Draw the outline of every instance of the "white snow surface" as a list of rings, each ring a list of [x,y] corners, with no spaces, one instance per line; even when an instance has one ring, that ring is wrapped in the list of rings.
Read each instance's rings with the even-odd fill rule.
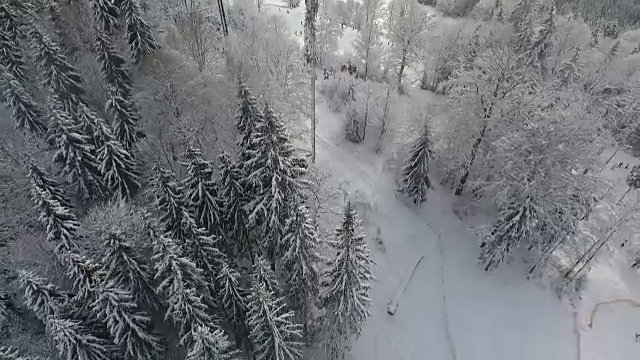
[[[355,360],[633,360],[640,359],[640,342],[636,342],[635,334],[640,332],[640,308],[627,303],[604,305],[598,310],[592,329],[588,326],[593,308],[599,302],[621,299],[636,299],[640,304],[640,277],[637,271],[630,269],[617,254],[601,259],[591,272],[580,303],[572,305],[538,282],[525,280],[526,268],[516,262],[506,264],[488,274],[477,264],[478,250],[477,240],[462,221],[453,212],[454,198],[448,188],[437,187],[429,192],[427,202],[420,208],[408,205],[395,195],[395,174],[385,166],[387,155],[374,153],[366,144],[354,145],[343,141],[342,121],[344,115],[330,110],[321,95],[317,93],[317,167],[331,173],[330,183],[341,189],[363,217],[369,246],[377,263],[373,270],[376,279],[371,293],[374,304],[361,336],[356,340],[348,359]],[[304,17],[304,3],[287,14],[282,2],[270,0],[270,13],[279,13],[297,34],[296,39],[302,43],[301,22]],[[387,314],[387,305],[402,284],[402,278],[423,254],[424,259],[414,276],[394,316]],[[624,193],[625,170],[609,170],[610,166],[621,161],[637,163],[637,159],[621,151],[602,174],[618,181],[619,189]],[[345,37],[339,41],[339,53],[348,53],[356,33],[345,29]],[[381,230],[385,251],[374,241],[377,227]],[[321,352],[308,351],[306,358],[323,360]],[[343,206],[343,198],[339,198],[336,205]],[[422,96],[420,91],[410,96]],[[426,101],[424,95],[416,101]]]

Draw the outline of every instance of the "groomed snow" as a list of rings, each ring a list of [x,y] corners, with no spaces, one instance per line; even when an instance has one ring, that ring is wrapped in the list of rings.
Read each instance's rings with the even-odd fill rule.
[[[640,308],[624,303],[605,305],[598,310],[593,327],[588,327],[593,306],[600,302],[623,298],[640,299],[640,285],[638,273],[621,264],[621,260],[614,256],[601,261],[590,274],[589,281],[577,310],[538,283],[525,280],[526,269],[515,264],[505,264],[495,272],[487,273],[477,264],[477,241],[463,222],[454,215],[452,205],[454,200],[447,188],[430,191],[428,200],[421,210],[407,205],[395,196],[394,174],[385,169],[385,155],[377,155],[365,145],[354,145],[343,142],[342,123],[343,115],[331,111],[319,93],[317,99],[317,167],[332,174],[331,183],[343,190],[357,206],[363,216],[369,245],[377,264],[373,270],[377,280],[373,285],[372,295],[374,306],[360,338],[355,341],[350,359],[357,360],[575,360],[637,360],[640,356],[640,343],[635,341],[635,332],[640,333]],[[423,254],[425,258],[416,272],[394,316],[387,315],[387,304],[402,282],[402,278]],[[277,11],[298,35],[297,39],[302,43],[301,25],[304,15],[304,3],[287,14],[281,3],[271,0],[270,11]],[[340,53],[351,52],[350,43],[358,34],[345,30],[345,37],[339,41]],[[386,251],[381,251],[373,239],[379,226]],[[636,161],[621,152],[612,163]],[[625,177],[620,171],[606,169],[603,175]],[[322,359],[321,354],[314,354],[313,359]]]

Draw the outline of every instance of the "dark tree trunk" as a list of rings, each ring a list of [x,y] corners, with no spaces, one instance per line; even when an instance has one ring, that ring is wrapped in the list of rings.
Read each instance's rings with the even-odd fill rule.
[[[472,148],[470,156],[469,162],[465,168],[465,171],[463,175],[460,179],[457,186],[455,193],[456,197],[461,195],[468,180],[469,173],[477,155],[478,149],[482,142],[486,132],[487,126],[486,121],[481,131]]]

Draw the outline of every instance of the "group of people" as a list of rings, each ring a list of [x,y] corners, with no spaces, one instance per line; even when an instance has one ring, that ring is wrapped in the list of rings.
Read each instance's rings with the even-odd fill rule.
[[[343,72],[348,72],[350,76],[356,75],[355,76],[357,79],[359,76],[357,72],[357,68],[354,64],[353,66],[350,60],[345,64],[340,65],[340,72],[345,73]],[[323,76],[324,80],[328,80],[331,75],[335,79],[336,69],[337,68],[331,67],[327,68],[323,68]]]
[[[616,168],[621,169],[624,165],[624,169],[628,169],[630,165],[628,162],[625,166],[623,162],[619,162],[621,163],[615,164],[611,167],[611,170],[614,170]]]

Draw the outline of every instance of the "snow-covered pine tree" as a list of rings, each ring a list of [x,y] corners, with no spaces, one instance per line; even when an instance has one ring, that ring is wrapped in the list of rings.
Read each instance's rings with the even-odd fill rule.
[[[422,203],[426,200],[426,193],[432,186],[430,179],[428,175],[429,169],[429,165],[433,156],[432,151],[431,136],[428,124],[425,124],[422,132],[419,138],[415,139],[410,146],[410,153],[402,170],[402,175],[398,191],[411,199],[414,203],[418,205]]]
[[[156,273],[154,279],[159,282],[156,292],[164,297],[167,308],[164,319],[170,319],[179,329],[180,343],[185,345],[195,343],[195,330],[200,327],[215,327],[213,320],[209,314],[209,310],[206,304],[214,301],[209,298],[203,298],[210,296],[202,274],[202,270],[196,267],[195,263],[182,255],[182,249],[169,238],[164,236],[154,239],[154,251],[153,260]]]
[[[539,71],[543,76],[547,76],[547,60],[553,46],[553,39],[556,30],[555,7],[552,5],[547,17],[543,22],[542,26],[534,40],[531,44],[529,64]]]
[[[106,142],[98,151],[99,170],[104,176],[105,187],[115,196],[124,199],[132,197],[140,187],[139,175],[136,169],[136,165],[129,152],[125,150],[120,142],[116,140],[111,140]]]
[[[539,208],[532,196],[524,195],[515,198],[508,206],[500,211],[498,218],[491,227],[491,229],[484,234],[481,246],[480,262],[485,266],[486,271],[492,270],[502,263],[511,250],[516,247],[521,243],[528,240],[538,229],[538,225],[540,222]]]
[[[250,148],[251,143],[250,139],[253,133],[260,123],[261,123],[264,116],[260,110],[256,99],[252,94],[248,86],[241,82],[238,91],[239,107],[235,117],[236,121],[235,126],[236,131],[241,135],[240,146],[243,149]]]
[[[205,278],[211,279],[215,279],[217,273],[217,269],[221,268],[226,261],[226,257],[221,253],[217,247],[218,239],[213,235],[208,235],[206,231],[202,228],[198,227],[194,220],[187,214],[182,215],[182,221],[181,225],[184,236],[183,243],[183,250],[186,257],[194,261],[197,267],[204,271]],[[213,280],[211,285],[213,286]]]
[[[268,262],[263,256],[258,256],[253,266],[252,282],[258,285],[263,288],[270,293],[274,293],[274,296],[278,296],[282,295],[282,291],[277,281],[274,271],[270,267]]]
[[[79,50],[79,45],[75,40],[71,38],[69,29],[72,28],[67,18],[61,10],[61,5],[59,1],[48,1],[45,6],[47,17],[52,26],[52,31],[55,36],[54,38],[58,41],[60,46],[68,56],[71,56]]]
[[[318,250],[319,245],[318,235],[308,210],[306,206],[301,204],[293,211],[285,226],[282,244],[286,248],[282,250],[283,256],[282,265],[285,270],[287,287],[287,298],[293,304],[293,309],[299,312],[305,340],[308,340],[309,331],[308,326],[313,314],[313,305],[319,293],[319,276],[317,265],[321,260]]]
[[[105,251],[101,261],[107,281],[111,281],[117,288],[128,290],[134,296],[134,300],[139,304],[147,304],[155,308],[157,304],[152,283],[152,276],[149,268],[139,254],[137,254],[128,240],[123,238],[123,234],[114,231],[110,231],[102,235],[102,245]]]
[[[356,103],[352,103],[347,110],[345,117],[345,138],[349,141],[355,143],[359,143],[364,139],[362,139],[360,127],[361,127],[360,120],[360,116],[359,116]]]
[[[241,166],[238,162],[232,162],[230,158],[226,153],[222,153],[218,158],[220,178],[220,184],[219,195],[223,211],[222,216],[222,222],[224,226],[224,238],[226,242],[225,247],[229,256],[234,255],[240,255],[249,258],[253,258],[251,246],[246,226],[247,219],[247,215],[244,207],[248,201],[244,186],[244,176]]]
[[[205,159],[203,154],[200,149],[189,146],[184,154],[185,162],[180,163],[188,170],[187,175],[183,182],[185,200],[190,211],[198,226],[205,229],[211,234],[219,236],[223,234],[223,225],[220,218],[222,213],[221,202],[218,196],[218,192],[217,185],[214,179],[214,172],[213,165]]]
[[[112,0],[90,0],[90,5],[94,13],[95,18],[100,24],[102,28],[105,32],[109,32],[118,26],[118,9]]]
[[[160,48],[151,31],[150,26],[144,18],[137,0],[118,0],[120,14],[124,17],[126,25],[126,35],[129,46],[132,52],[134,63],[138,63],[147,55]]]
[[[71,204],[63,189],[59,183],[54,179],[51,176],[45,169],[39,166],[33,160],[28,160],[25,166],[27,172],[27,176],[31,181],[34,187],[49,194],[52,200],[57,201],[59,205],[70,209],[72,208]]]
[[[515,52],[519,55],[521,62],[529,65],[533,63],[532,45],[534,41],[535,37],[535,33],[534,24],[531,15],[527,15],[523,21],[522,25],[516,28],[515,36],[514,41],[514,48]]]
[[[328,287],[321,297],[321,308],[326,312],[326,327],[329,331],[326,347],[330,359],[341,359],[351,346],[352,336],[359,337],[364,321],[369,317],[369,309],[372,303],[369,293],[373,277],[371,268],[375,263],[370,257],[361,228],[361,223],[352,205],[349,201],[344,210],[344,215],[341,227],[336,230],[337,239],[330,244],[337,250],[337,257],[332,261],[326,274],[328,278]]]
[[[198,326],[193,327],[193,342],[189,347],[185,360],[227,360],[232,359],[233,354],[232,345],[228,340],[226,335],[223,330],[218,327]]]
[[[130,153],[132,153],[135,145],[140,138],[144,138],[145,134],[139,127],[139,113],[132,102],[119,94],[120,89],[113,86],[109,86],[109,98],[105,106],[106,110],[110,113],[113,118],[112,126],[114,130],[114,134],[116,138],[124,147]]]
[[[10,32],[5,25],[0,28],[0,65],[6,67],[10,74],[18,81],[23,83],[28,79],[26,65],[24,61],[24,57],[23,52],[17,40],[13,37],[11,32]]]
[[[220,288],[218,292],[221,303],[225,311],[228,320],[233,332],[237,347],[247,349],[251,347],[248,341],[247,313],[248,312],[247,303],[244,295],[245,289],[240,288],[240,275],[235,269],[231,268],[228,264],[224,264],[218,273],[217,277],[217,281]]]
[[[116,93],[125,99],[130,99],[132,91],[131,78],[129,71],[126,68],[126,61],[117,51],[107,33],[100,31],[96,31],[94,38],[94,50],[101,67],[101,74],[104,81],[115,88]]]
[[[509,20],[517,29],[524,24],[528,16],[532,13],[534,4],[534,0],[520,0],[515,6],[513,10],[509,16]]]
[[[124,348],[126,356],[133,359],[149,359],[155,354],[163,351],[162,339],[158,336],[152,333],[150,329],[151,319],[148,315],[140,311],[130,292],[117,288],[114,283],[106,281],[100,284],[95,291],[95,299],[90,305],[95,316],[107,325],[109,332],[113,338],[114,342]]]
[[[75,215],[66,207],[54,199],[50,193],[34,184],[32,191],[32,196],[37,208],[40,212],[39,221],[46,226],[47,241],[54,243],[56,252],[59,253],[72,250],[78,248],[77,239],[77,231],[79,224]]]
[[[39,28],[34,24],[29,31],[29,37],[31,40],[31,47],[37,61],[37,66],[43,80],[42,84],[48,86],[63,105],[63,109],[70,113],[74,112],[85,91],[83,87],[83,79],[77,72],[75,68],[68,60],[56,42],[55,42]]]
[[[61,175],[66,176],[68,183],[76,185],[78,195],[83,201],[87,201],[99,198],[102,194],[102,185],[100,179],[100,173],[95,155],[96,149],[90,142],[87,136],[83,135],[78,125],[74,123],[67,112],[61,109],[61,105],[56,96],[51,95],[50,99],[49,122],[49,128],[47,136],[47,140],[52,147],[56,150],[52,161],[61,167]]]
[[[184,201],[183,188],[172,171],[164,169],[157,165],[153,169],[155,174],[151,181],[154,200],[154,205],[158,212],[160,224],[164,231],[168,233],[169,237],[177,241],[182,245],[186,236],[183,231],[182,224],[182,218],[189,215]]]
[[[11,71],[6,67],[0,65],[0,90],[2,90],[2,97],[12,112],[12,118],[17,128],[26,129],[38,136],[46,134],[46,126],[43,120],[43,116],[42,111],[39,106],[14,75],[15,71]]]
[[[89,138],[91,143],[96,150],[101,148],[106,142],[112,139],[112,136],[109,136],[111,131],[109,128],[107,123],[94,112],[87,107],[84,103],[79,103],[73,117],[74,123],[79,126],[81,133]]]
[[[284,298],[277,298],[273,293],[266,290],[262,284],[254,283],[251,292],[249,305],[248,324],[251,330],[250,334],[250,338],[256,346],[254,353],[256,360],[289,360],[302,359],[302,353],[299,348],[301,344],[298,340],[300,339],[301,333],[300,325],[292,322],[293,312],[286,312],[285,307]]]
[[[254,147],[246,153],[251,156],[244,164],[244,171],[248,180],[253,187],[252,192],[256,194],[255,198],[248,204],[249,222],[263,238],[262,246],[268,259],[273,263],[277,256],[277,251],[282,248],[280,244],[285,220],[290,209],[289,205],[300,199],[302,191],[303,180],[298,175],[306,173],[305,169],[299,168],[293,161],[293,149],[289,135],[282,124],[269,105],[265,104],[264,121],[255,129],[251,140]]]
[[[115,350],[108,340],[93,335],[88,328],[79,321],[71,318],[64,310],[69,299],[63,291],[36,274],[26,271],[19,271],[19,277],[21,285],[24,289],[24,298],[25,304],[45,325],[47,332],[52,338],[61,358],[84,360],[107,360],[112,358]]]

